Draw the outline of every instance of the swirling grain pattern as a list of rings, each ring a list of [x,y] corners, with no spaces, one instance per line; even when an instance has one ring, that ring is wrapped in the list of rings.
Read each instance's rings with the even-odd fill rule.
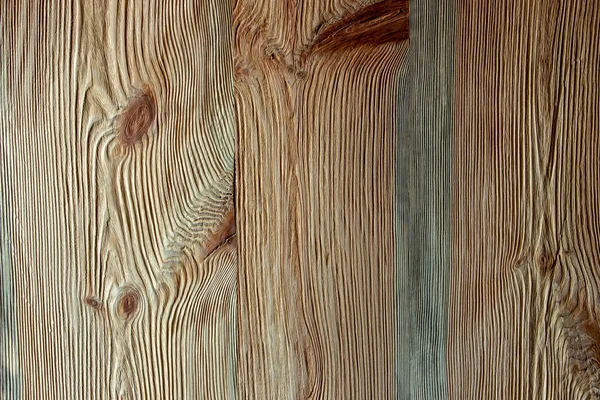
[[[600,6],[597,1],[513,0],[498,2],[463,0],[457,2],[455,107],[453,175],[453,264],[449,336],[449,391],[452,398],[553,399],[577,399],[600,398],[600,311],[598,299],[600,287],[600,118]]]
[[[273,1],[238,0],[234,7],[235,96],[239,146],[236,181],[239,252],[238,377],[240,398],[279,399],[396,398],[395,369],[394,174],[397,87],[407,49],[407,2],[377,4],[355,1]]]
[[[15,1],[3,0],[0,6],[0,397],[7,399],[136,399],[235,398],[237,259],[234,204],[234,126],[231,3],[226,1],[83,0],[42,2],[37,0]]]

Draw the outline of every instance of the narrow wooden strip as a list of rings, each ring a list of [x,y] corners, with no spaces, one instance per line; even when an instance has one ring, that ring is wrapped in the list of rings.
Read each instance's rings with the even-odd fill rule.
[[[402,64],[398,84],[396,113],[397,113],[395,173],[395,204],[396,262],[395,266],[396,270],[396,340],[397,344],[396,363],[396,383],[399,398],[406,398],[410,393],[411,325],[411,294],[408,263],[409,259],[409,240],[411,232],[410,224],[411,216],[411,194],[407,187],[409,176],[410,161],[408,159],[411,137],[408,133],[409,111],[409,91],[411,82],[410,75],[410,57],[405,57]]]
[[[373,46],[391,42],[399,42],[409,39],[409,0],[384,0],[365,6],[357,11],[346,14],[339,20],[325,26],[318,32],[314,43],[311,51],[343,51],[353,47],[366,45]]]
[[[398,216],[396,222],[397,238],[396,247],[397,269],[398,333],[399,337],[397,361],[399,398],[437,399],[447,397],[447,381],[446,350],[448,315],[448,293],[451,264],[450,254],[451,226],[450,212],[451,202],[450,185],[452,122],[453,108],[452,95],[453,81],[454,1],[415,0],[411,1],[409,67],[406,97],[407,104],[398,109],[401,126],[397,141],[396,211]]]

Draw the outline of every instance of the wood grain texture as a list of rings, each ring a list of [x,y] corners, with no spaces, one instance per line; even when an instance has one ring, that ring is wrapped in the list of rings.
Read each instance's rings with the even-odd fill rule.
[[[405,398],[410,397],[410,382],[411,332],[410,287],[411,283],[408,274],[410,226],[410,216],[411,198],[410,193],[407,189],[407,183],[410,177],[409,173],[410,163],[408,159],[410,152],[403,153],[410,144],[410,136],[408,132],[410,73],[410,59],[407,55],[401,64],[398,83],[396,112],[397,116],[396,127],[395,191],[394,195],[395,205],[395,219],[396,249],[395,253],[396,309],[396,377],[397,398]]]
[[[413,0],[410,6],[410,48],[408,58],[408,72],[400,83],[398,113],[399,132],[397,140],[396,177],[396,221],[397,321],[398,342],[397,369],[398,399],[439,399],[447,397],[447,340],[449,283],[451,267],[451,173],[453,98],[454,1]]]
[[[235,91],[239,144],[236,191],[239,256],[239,389],[241,398],[278,399],[395,398],[395,364],[394,173],[397,88],[407,50],[408,1],[373,3],[313,0],[291,2],[238,0],[234,8],[234,29]]]
[[[3,0],[0,6],[0,258],[0,388],[2,399],[159,399],[235,397],[237,256],[234,223],[234,148],[233,67],[231,45],[231,3],[226,1],[141,1],[93,0],[41,2]]]
[[[449,348],[450,393],[453,398],[479,398],[586,399],[600,397],[600,310],[598,300],[600,285],[600,229],[599,204],[600,173],[600,5],[597,1],[515,0],[500,2],[460,0],[457,7],[455,126],[453,170],[453,264]]]

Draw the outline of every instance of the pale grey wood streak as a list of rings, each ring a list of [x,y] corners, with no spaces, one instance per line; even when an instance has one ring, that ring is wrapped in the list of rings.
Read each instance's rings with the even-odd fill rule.
[[[458,2],[456,64],[455,127],[453,185],[454,203],[453,264],[449,346],[450,392],[453,398],[552,399],[579,399],[598,398],[600,391],[600,183],[600,7],[599,1],[515,0],[496,2],[484,0],[462,0]]]
[[[395,206],[396,262],[395,266],[396,270],[395,280],[396,284],[396,340],[397,344],[396,367],[396,384],[398,388],[398,397],[402,398],[408,396],[410,392],[410,355],[411,335],[410,284],[408,263],[409,259],[410,218],[411,196],[407,188],[410,169],[410,160],[407,159],[410,146],[411,137],[408,133],[408,108],[410,75],[409,71],[410,63],[410,57],[405,57],[400,69],[397,98],[396,156],[395,163],[396,172],[395,191]]]
[[[447,396],[446,362],[447,352],[448,297],[450,270],[451,221],[450,210],[451,205],[450,180],[451,162],[454,23],[454,0],[411,0],[410,29],[409,72],[404,96],[406,103],[398,108],[400,129],[397,141],[396,181],[397,281],[398,338],[397,373],[399,398],[439,399]]]
[[[3,398],[90,399],[170,399],[235,396],[235,328],[237,255],[233,233],[234,128],[231,39],[231,2],[218,0],[186,1],[2,1],[0,8],[0,212],[1,309],[0,381]]]

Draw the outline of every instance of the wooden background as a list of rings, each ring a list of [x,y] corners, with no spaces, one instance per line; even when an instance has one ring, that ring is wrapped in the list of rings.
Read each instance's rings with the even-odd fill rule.
[[[594,398],[600,396],[599,219],[600,99],[600,3],[594,0],[511,0],[500,2],[477,0],[260,0],[125,0],[25,1],[0,0],[0,397],[4,399],[305,399],[496,399]]]

